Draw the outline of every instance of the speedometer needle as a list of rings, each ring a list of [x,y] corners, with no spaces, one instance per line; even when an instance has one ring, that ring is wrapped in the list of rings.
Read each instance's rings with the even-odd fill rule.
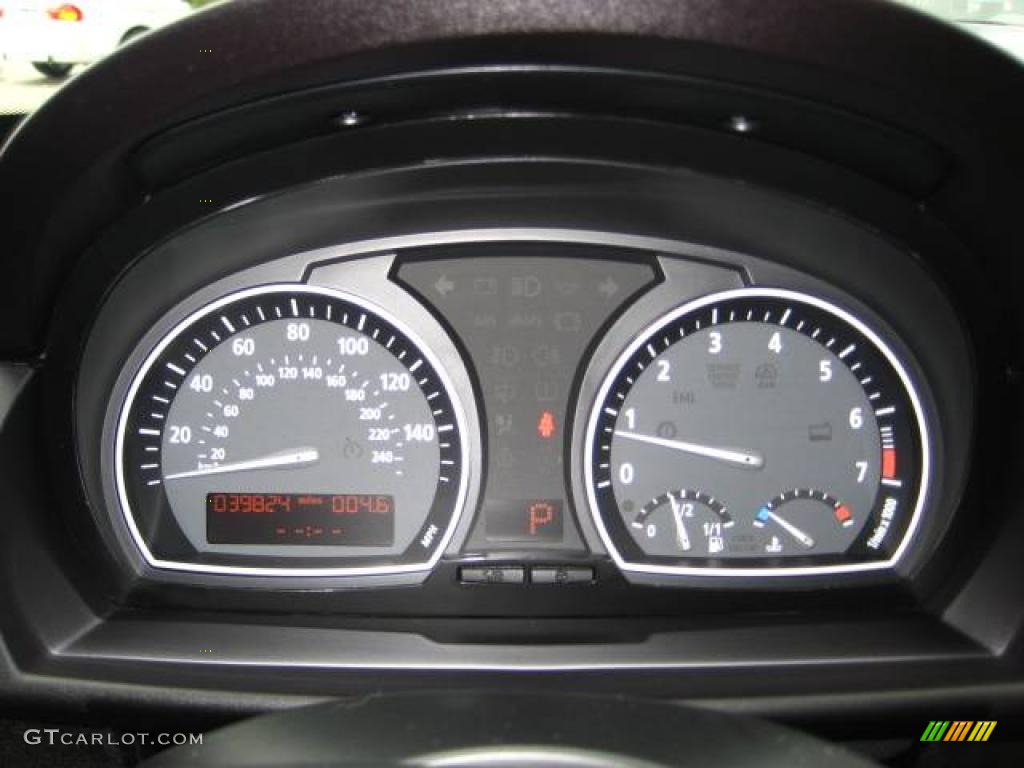
[[[758,453],[668,439],[620,430],[615,430],[616,436],[640,442],[702,456],[752,469],[761,469],[764,465],[764,457]]]
[[[195,470],[180,472],[165,476],[165,481],[170,480],[272,468],[293,467],[308,465],[319,461],[319,452],[314,448],[305,447],[278,452],[259,458],[207,467]]]

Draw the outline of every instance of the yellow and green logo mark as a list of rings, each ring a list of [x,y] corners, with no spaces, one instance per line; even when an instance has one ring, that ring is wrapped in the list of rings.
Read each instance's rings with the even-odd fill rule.
[[[983,742],[988,740],[995,728],[997,721],[930,721],[919,741],[926,742],[936,742],[940,741],[953,742]]]

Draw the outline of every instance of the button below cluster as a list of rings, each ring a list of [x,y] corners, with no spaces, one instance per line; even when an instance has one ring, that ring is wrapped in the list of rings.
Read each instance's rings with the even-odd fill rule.
[[[461,584],[513,584],[520,585],[529,582],[535,584],[589,584],[595,582],[595,573],[593,568],[588,566],[534,566],[529,568],[519,565],[482,565],[480,566],[465,566],[460,569],[459,575]]]

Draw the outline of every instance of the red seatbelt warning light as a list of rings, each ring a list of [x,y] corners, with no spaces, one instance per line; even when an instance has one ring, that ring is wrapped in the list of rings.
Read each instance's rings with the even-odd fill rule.
[[[537,432],[539,437],[543,439],[551,439],[555,434],[557,427],[555,416],[551,411],[545,410],[541,414],[537,424]]]

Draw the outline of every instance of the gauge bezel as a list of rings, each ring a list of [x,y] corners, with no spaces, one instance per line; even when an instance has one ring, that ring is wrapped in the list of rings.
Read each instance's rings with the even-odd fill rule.
[[[375,302],[347,291],[321,285],[286,282],[272,282],[230,291],[188,313],[160,335],[158,343],[152,347],[133,374],[127,390],[120,400],[115,431],[112,461],[118,511],[134,545],[148,566],[158,570],[229,576],[309,578],[352,577],[379,577],[432,571],[445,552],[465,512],[470,480],[470,452],[468,422],[464,405],[446,368],[430,346],[404,322]],[[139,529],[128,496],[124,472],[125,431],[140,387],[153,366],[184,331],[221,309],[252,297],[275,293],[308,294],[345,302],[379,318],[401,333],[433,369],[450,402],[459,440],[459,480],[452,512],[442,532],[431,546],[429,559],[418,562],[368,566],[305,567],[301,565],[275,567],[214,564],[173,560],[156,556]],[[291,558],[297,561],[316,559],[312,556]]]
[[[626,573],[651,576],[730,578],[771,577],[802,577],[884,571],[893,569],[900,563],[917,534],[929,497],[932,473],[932,438],[923,401],[908,369],[885,340],[865,322],[847,310],[826,299],[793,289],[761,286],[748,286],[706,294],[675,307],[642,327],[602,376],[596,393],[590,405],[582,448],[583,482],[589,514],[607,551],[617,566]],[[593,451],[602,411],[611,389],[630,360],[652,337],[684,316],[712,305],[738,299],[777,299],[811,306],[846,323],[872,343],[895,373],[913,410],[919,457],[919,480],[911,516],[901,540],[889,557],[873,561],[837,564],[755,567],[669,565],[628,560],[621,552],[603,520],[596,492],[597,479],[594,475]]]

